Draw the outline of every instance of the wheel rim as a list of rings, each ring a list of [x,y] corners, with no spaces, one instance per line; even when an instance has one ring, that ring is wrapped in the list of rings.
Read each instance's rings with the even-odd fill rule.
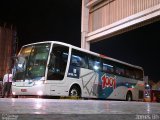
[[[70,96],[78,96],[78,91],[76,89],[72,89],[70,93]]]

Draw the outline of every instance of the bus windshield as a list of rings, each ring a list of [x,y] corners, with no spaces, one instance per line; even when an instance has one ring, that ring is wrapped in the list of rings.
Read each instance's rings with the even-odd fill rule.
[[[37,80],[45,76],[46,64],[47,64],[48,56],[50,48],[51,45],[48,43],[44,43],[46,44],[38,44],[26,46],[22,48],[18,56],[17,57],[14,67],[13,72],[13,76],[14,80],[18,80],[33,79]]]

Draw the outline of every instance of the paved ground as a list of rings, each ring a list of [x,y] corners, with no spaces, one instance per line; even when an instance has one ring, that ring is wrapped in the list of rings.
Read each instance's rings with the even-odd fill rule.
[[[92,119],[90,120],[104,119],[102,120],[114,119],[133,120],[131,119],[144,120],[152,119],[156,120],[160,120],[160,103],[135,102],[119,101],[94,100],[77,100],[55,99],[51,99],[29,98],[17,98],[19,99],[11,98],[0,98],[0,119],[5,120],[30,120],[34,119],[39,120],[61,119],[68,120],[75,120],[73,119],[82,120],[87,120]]]

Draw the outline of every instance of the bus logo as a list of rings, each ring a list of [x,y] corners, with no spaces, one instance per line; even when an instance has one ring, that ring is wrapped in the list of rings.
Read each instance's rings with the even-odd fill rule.
[[[105,89],[107,87],[113,87],[114,90],[116,87],[116,77],[110,77],[105,75],[107,74],[105,74],[101,77],[102,83],[102,88]]]

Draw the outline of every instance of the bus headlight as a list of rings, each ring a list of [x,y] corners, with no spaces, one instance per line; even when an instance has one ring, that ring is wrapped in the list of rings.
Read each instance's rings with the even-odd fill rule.
[[[37,95],[41,96],[42,94],[43,96],[43,92],[41,91],[37,91]]]
[[[17,93],[13,92],[11,93],[14,95]]]

